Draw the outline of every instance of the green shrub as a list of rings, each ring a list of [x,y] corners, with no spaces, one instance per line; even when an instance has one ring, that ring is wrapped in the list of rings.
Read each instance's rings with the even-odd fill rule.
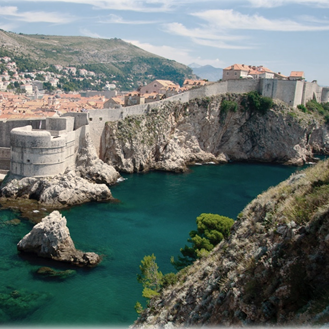
[[[309,111],[314,112],[319,112],[324,110],[321,104],[320,104],[315,100],[311,100],[306,103],[306,107]]]
[[[329,124],[329,113],[324,116],[324,117],[326,124]]]
[[[307,113],[308,113],[308,111],[306,107],[302,104],[298,104],[300,105],[297,105],[297,108],[301,110],[302,112]]]
[[[162,281],[162,288],[163,288],[174,285],[178,280],[178,279],[175,273],[168,273],[164,275]]]
[[[273,102],[272,98],[268,97],[263,97],[256,91],[252,91],[248,93],[247,92],[246,98],[243,102],[244,108],[248,107],[251,112],[257,112],[263,114],[265,114],[269,109],[273,107]]]
[[[234,101],[230,101],[225,99],[221,102],[220,110],[221,112],[226,113],[230,111],[235,112],[237,111],[238,107],[238,103]]]

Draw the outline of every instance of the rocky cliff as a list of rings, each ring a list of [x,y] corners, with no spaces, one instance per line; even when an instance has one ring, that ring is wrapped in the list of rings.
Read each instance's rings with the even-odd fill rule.
[[[92,252],[88,252],[86,253],[76,249],[70,235],[69,229],[66,227],[67,222],[65,217],[62,217],[58,211],[53,211],[51,214],[42,219],[42,221],[34,226],[30,233],[29,233],[22,238],[17,245],[17,250],[25,252],[35,253],[39,256],[53,259],[59,261],[67,262],[81,266],[87,266],[91,267],[97,265],[100,261],[100,257],[96,254]]]
[[[120,171],[133,172],[152,170],[185,171],[188,164],[199,162],[253,161],[272,162],[299,165],[313,159],[313,152],[328,153],[329,149],[329,136],[327,127],[321,118],[314,115],[303,113],[299,110],[290,108],[280,101],[275,101],[273,108],[264,113],[253,111],[244,104],[244,95],[227,94],[210,98],[196,99],[184,104],[178,103],[166,103],[160,109],[151,109],[147,115],[131,117],[115,122],[108,122],[106,126],[106,144],[105,161]],[[223,100],[235,101],[239,105],[235,111],[224,111],[221,105]]]
[[[208,256],[200,259],[177,274],[178,282],[162,291],[160,296],[152,299],[149,306],[135,323],[135,327],[163,326],[168,327],[193,326],[225,326],[278,325],[282,326],[321,325],[329,321],[329,204],[329,162],[328,160],[291,177],[277,186],[260,195],[248,205],[238,217],[232,228],[230,237],[226,241],[222,241]]]

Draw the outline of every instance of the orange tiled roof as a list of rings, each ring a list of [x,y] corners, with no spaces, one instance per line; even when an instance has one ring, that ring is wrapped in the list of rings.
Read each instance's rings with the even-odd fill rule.
[[[302,71],[292,71],[291,70],[290,77],[302,77],[300,78],[304,77],[304,72]]]
[[[225,70],[234,70],[249,71],[249,69],[250,69],[248,65],[242,64],[235,64],[231,65],[224,69]]]

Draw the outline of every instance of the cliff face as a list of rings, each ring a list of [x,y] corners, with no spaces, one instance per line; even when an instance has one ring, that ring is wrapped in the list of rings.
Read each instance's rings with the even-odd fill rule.
[[[312,159],[312,152],[329,153],[329,137],[327,127],[312,115],[303,113],[298,110],[293,110],[278,101],[274,105],[272,109],[263,114],[246,109],[241,104],[243,96],[230,94],[201,99],[197,99],[184,104],[174,103],[165,104],[162,108],[150,110],[148,114],[144,116],[128,117],[120,121],[106,123],[106,144],[105,161],[120,171],[133,172],[152,170],[186,171],[186,165],[198,162],[202,162],[251,161],[273,162],[299,165]],[[221,108],[221,103],[223,99],[235,100],[239,105],[238,110],[225,112]]]
[[[232,228],[229,239],[220,243],[207,257],[202,258],[177,274],[178,282],[162,291],[161,295],[152,299],[149,306],[135,323],[135,327],[144,326],[169,326],[255,325],[316,325],[327,323],[329,318],[328,298],[329,294],[329,160],[292,176],[276,187],[272,188],[260,195],[243,210]]]

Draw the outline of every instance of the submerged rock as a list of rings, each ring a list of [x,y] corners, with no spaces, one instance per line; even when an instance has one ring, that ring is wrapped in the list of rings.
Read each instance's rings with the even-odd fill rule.
[[[36,272],[36,274],[45,278],[51,278],[62,279],[62,280],[72,276],[76,274],[76,271],[74,270],[70,270],[70,269],[62,271],[56,271],[55,269],[48,267],[40,267]]]
[[[50,215],[42,219],[42,221],[34,226],[30,233],[29,233],[17,244],[17,248],[19,251],[35,253],[39,256],[53,259],[59,261],[67,262],[81,266],[90,266],[88,267],[96,266],[100,261],[100,256],[92,252],[88,252],[86,253],[76,249],[70,235],[69,230],[66,225],[67,223],[66,218],[61,216],[61,214],[57,211],[53,211]]]
[[[29,315],[30,315],[45,303],[49,301],[50,296],[44,293],[26,291],[24,290],[16,290],[10,287],[3,288],[0,292],[0,324],[11,324],[15,321],[22,319]]]

